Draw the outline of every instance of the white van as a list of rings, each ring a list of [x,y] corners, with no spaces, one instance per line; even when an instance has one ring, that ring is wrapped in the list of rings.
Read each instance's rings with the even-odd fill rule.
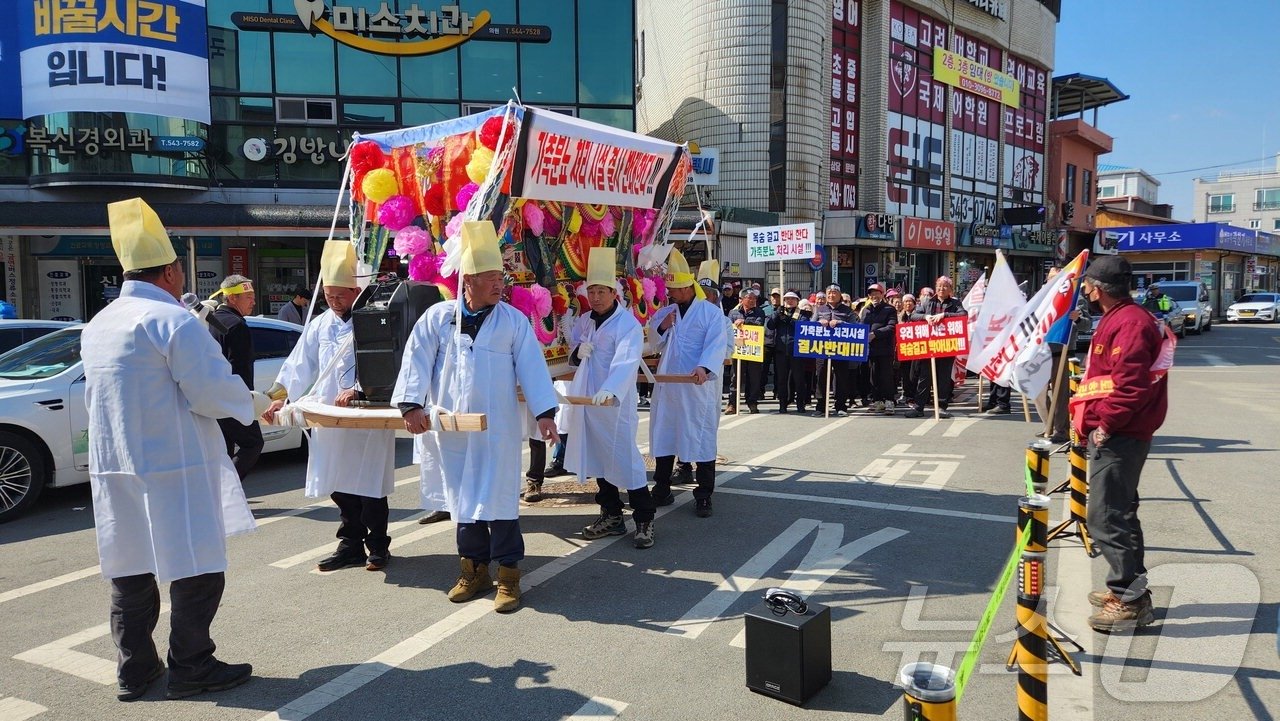
[[[1212,330],[1212,309],[1208,290],[1204,283],[1199,281],[1160,281],[1153,284],[1158,286],[1161,291],[1175,301],[1184,313],[1187,332],[1194,333]]]

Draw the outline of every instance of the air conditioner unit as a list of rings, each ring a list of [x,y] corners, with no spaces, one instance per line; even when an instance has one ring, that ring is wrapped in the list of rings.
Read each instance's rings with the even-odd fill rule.
[[[298,98],[275,98],[276,122],[284,124],[337,125],[337,101],[330,99]]]

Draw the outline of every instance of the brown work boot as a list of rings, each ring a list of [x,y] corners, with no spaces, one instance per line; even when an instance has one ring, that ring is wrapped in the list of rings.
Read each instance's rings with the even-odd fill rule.
[[[497,573],[498,577],[497,584],[498,589],[495,599],[494,610],[499,613],[508,613],[514,611],[519,607],[521,598],[520,581],[521,573],[518,568],[499,565]]]
[[[460,558],[461,574],[455,586],[448,592],[447,597],[451,602],[460,603],[467,601],[478,595],[486,593],[494,587],[493,582],[489,575],[487,564],[479,564],[467,558]]]
[[[1090,591],[1087,597],[1089,604],[1096,608],[1100,608],[1104,606],[1108,599],[1113,598],[1118,598],[1108,589],[1100,591]]]
[[[1113,595],[1105,601],[1103,606],[1093,615],[1088,620],[1090,627],[1099,632],[1108,633],[1119,631],[1129,631],[1149,625],[1154,622],[1154,614],[1150,593],[1148,592],[1131,602],[1126,603]]]
[[[525,477],[525,488],[522,495],[524,500],[529,503],[533,503],[541,501],[544,497],[542,491],[543,482],[531,478]]]

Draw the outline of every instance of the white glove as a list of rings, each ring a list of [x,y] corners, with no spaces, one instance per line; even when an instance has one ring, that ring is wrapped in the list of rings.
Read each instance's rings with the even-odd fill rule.
[[[589,341],[582,341],[577,348],[577,352],[579,359],[584,360],[590,358],[593,352],[594,348],[593,344]]]
[[[607,390],[601,390],[594,395],[592,399],[592,403],[597,406],[610,405],[617,397],[611,392]]]
[[[449,412],[435,405],[433,405],[427,408],[427,412],[430,424],[429,431],[438,431],[442,430],[441,425],[441,415],[449,415]]]
[[[273,401],[264,393],[257,391],[251,391],[255,419],[260,418],[268,409]]]

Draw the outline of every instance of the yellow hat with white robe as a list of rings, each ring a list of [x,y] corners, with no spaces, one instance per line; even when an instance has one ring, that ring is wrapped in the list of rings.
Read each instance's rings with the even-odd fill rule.
[[[323,249],[321,260],[321,279],[324,286],[339,288],[359,288],[356,276],[356,253],[354,244],[347,240],[332,240],[326,242]]]
[[[677,250],[672,250],[667,262],[667,271],[665,282],[667,287],[679,289],[693,287],[696,295],[699,299],[705,299],[705,295],[700,286],[696,284],[694,275],[691,271],[687,261],[681,252]]]
[[[112,245],[124,271],[128,272],[169,265],[177,259],[176,252],[167,232],[156,213],[140,197],[107,204]]]
[[[470,221],[462,223],[462,256],[461,269],[463,275],[477,275],[484,272],[504,270],[503,261],[498,239],[492,221]]]
[[[616,288],[616,248],[610,247],[592,247],[589,253],[586,283],[587,288],[594,285]]]
[[[699,267],[697,278],[700,281],[706,279],[718,284],[719,280],[720,268],[718,262],[712,259],[703,261]]]

